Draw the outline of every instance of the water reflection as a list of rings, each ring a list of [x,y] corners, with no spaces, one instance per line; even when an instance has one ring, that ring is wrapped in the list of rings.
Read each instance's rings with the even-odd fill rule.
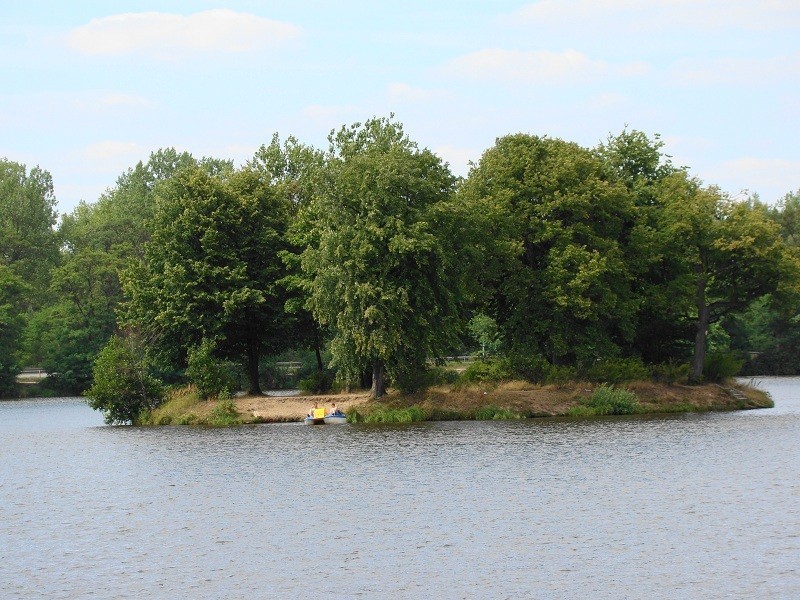
[[[388,426],[307,427],[290,423],[218,430],[173,427],[148,429],[103,427],[96,414],[75,400],[48,405],[0,403],[0,439],[3,517],[0,526],[0,589],[5,597],[201,598],[336,597],[450,598],[799,597],[800,583],[795,564],[800,552],[800,488],[800,380],[763,382],[776,398],[776,409],[735,413],[598,419],[585,421],[459,422]]]

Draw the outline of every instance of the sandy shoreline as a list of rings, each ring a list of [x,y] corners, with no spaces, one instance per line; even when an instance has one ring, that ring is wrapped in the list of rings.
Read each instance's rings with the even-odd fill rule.
[[[565,416],[591,394],[596,384],[577,382],[560,385],[539,386],[523,382],[509,382],[492,386],[448,387],[434,387],[408,396],[393,392],[378,400],[372,400],[368,392],[300,396],[242,395],[233,399],[240,423],[301,422],[315,403],[331,411],[332,405],[347,413],[354,409],[363,414],[377,408],[402,409],[414,406],[429,414],[436,414],[438,418],[473,418],[478,411],[491,406],[527,417],[542,417]],[[732,383],[724,386],[711,384],[696,386],[659,384],[651,382],[632,382],[623,386],[637,395],[639,413],[676,412],[765,408],[773,405],[768,395],[758,390]],[[155,421],[161,424],[176,423],[203,423],[218,405],[216,399],[187,405],[163,423],[157,414]]]
[[[352,406],[366,402],[370,398],[368,393],[328,395],[320,396],[266,396],[244,396],[235,400],[238,411],[246,417],[250,417],[267,421],[300,421],[306,416],[315,402],[320,406],[330,410],[333,402],[341,410],[345,411]]]

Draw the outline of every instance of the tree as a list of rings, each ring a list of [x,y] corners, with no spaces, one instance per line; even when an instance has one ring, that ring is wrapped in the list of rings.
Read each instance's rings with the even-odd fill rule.
[[[659,191],[663,209],[661,213],[661,231],[664,254],[680,261],[682,273],[667,283],[672,302],[691,304],[694,335],[691,378],[696,381],[702,378],[709,326],[726,315],[746,309],[754,300],[777,290],[783,281],[797,281],[796,261],[792,260],[780,236],[779,227],[767,218],[764,212],[744,202],[733,202],[715,187],[702,188],[699,181],[687,177],[685,173],[676,173],[667,178]]]
[[[93,409],[103,411],[105,422],[109,424],[139,424],[142,414],[157,407],[163,399],[164,391],[160,382],[151,374],[146,349],[137,336],[127,335],[123,337],[113,336],[96,358],[93,370],[93,384],[86,394],[88,403]]]
[[[291,136],[281,144],[279,136],[275,133],[269,145],[262,145],[248,163],[248,167],[256,172],[274,189],[276,196],[286,202],[290,209],[287,239],[290,243],[290,248],[281,254],[287,269],[287,275],[281,282],[287,289],[286,306],[287,319],[291,321],[294,342],[299,346],[312,348],[315,354],[318,372],[323,372],[322,349],[323,335],[318,324],[305,306],[307,299],[302,286],[300,272],[300,252],[312,243],[313,228],[309,224],[308,215],[315,195],[321,187],[325,162],[324,152],[303,144]]]
[[[30,316],[25,335],[25,348],[30,360],[44,367],[51,374],[48,385],[66,393],[81,393],[91,385],[92,363],[116,329],[116,309],[123,297],[118,275],[131,261],[140,259],[150,235],[149,224],[152,219],[155,201],[154,190],[159,183],[169,178],[180,168],[202,165],[204,169],[214,171],[224,170],[230,164],[208,159],[198,161],[190,155],[168,148],[152,153],[146,163],[141,162],[121,175],[113,188],[108,190],[93,204],[82,202],[70,213],[62,216],[58,231],[62,244],[59,264],[52,270],[47,304]]]
[[[681,172],[662,151],[664,144],[657,133],[651,140],[643,132],[626,129],[616,136],[610,136],[605,143],[599,145],[595,152],[600,157],[611,176],[623,183],[631,193],[634,206],[634,222],[626,248],[626,265],[632,276],[632,292],[639,299],[634,330],[634,337],[626,353],[639,355],[648,362],[659,363],[685,357],[691,330],[683,316],[687,309],[669,293],[666,283],[680,277],[682,265],[664,250],[660,233],[662,204],[659,200],[661,187],[670,175]]]
[[[57,218],[55,207],[56,202],[51,175],[37,166],[28,172],[24,165],[2,159],[0,163],[0,263],[7,266],[28,285],[33,293],[24,299],[26,306],[34,307],[44,299],[50,269],[57,263],[59,242],[53,228]]]
[[[150,240],[145,246],[144,260],[125,272],[124,286],[128,299],[126,320],[155,335],[163,357],[176,367],[185,367],[188,350],[207,340],[213,341],[221,358],[244,359],[251,393],[261,393],[259,378],[259,358],[264,351],[276,351],[287,344],[283,305],[283,291],[277,283],[285,274],[279,254],[285,247],[284,235],[287,221],[287,206],[255,172],[249,170],[211,175],[200,167],[186,167],[156,188],[156,203]]]
[[[372,370],[372,397],[380,397],[386,392],[386,375],[396,379],[425,367],[426,358],[440,356],[453,340],[459,328],[460,265],[448,242],[453,227],[450,203],[454,180],[446,165],[428,149],[420,150],[404,133],[401,125],[389,119],[374,119],[332,132],[326,167],[326,180],[307,212],[310,245],[301,253],[302,282],[308,296],[307,306],[318,321],[332,331],[331,351],[334,365],[348,378],[355,379],[366,369]]]
[[[518,134],[499,138],[471,171],[459,193],[464,203],[472,206],[472,215],[483,231],[483,270],[476,276],[481,285],[492,292],[486,303],[486,312],[496,320],[508,345],[514,350],[544,354],[554,363],[574,361],[589,362],[600,356],[617,354],[621,345],[632,338],[637,299],[631,292],[631,276],[627,263],[628,244],[635,219],[630,192],[607,169],[603,162],[589,150],[561,140]]]
[[[5,265],[0,264],[0,398],[11,397],[15,390],[15,378],[19,370],[18,360],[20,341],[24,320],[23,314],[20,308],[20,300],[28,291],[28,286]]]

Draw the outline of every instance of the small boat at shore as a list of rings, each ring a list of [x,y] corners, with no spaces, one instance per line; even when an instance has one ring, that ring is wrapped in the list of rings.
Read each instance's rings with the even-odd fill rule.
[[[347,418],[345,414],[338,410],[337,412],[329,414],[324,417],[324,424],[343,424],[347,423]]]
[[[333,424],[343,424],[347,422],[347,418],[345,414],[338,409],[330,414],[325,414],[325,408],[317,408],[312,411],[313,412],[304,418],[304,423],[308,425]]]

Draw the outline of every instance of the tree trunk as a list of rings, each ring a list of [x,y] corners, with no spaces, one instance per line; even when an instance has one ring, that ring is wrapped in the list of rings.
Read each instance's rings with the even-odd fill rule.
[[[385,367],[383,361],[379,360],[375,360],[373,363],[372,382],[371,393],[372,398],[379,398],[386,394],[385,381]]]
[[[255,335],[248,335],[247,362],[247,368],[249,383],[249,394],[254,395],[261,395],[262,391],[260,387],[259,368],[259,363],[260,355],[258,347],[258,341]]]
[[[319,328],[314,324],[314,348],[317,364],[318,370],[323,372],[324,368],[321,355]]]
[[[690,381],[694,383],[698,383],[702,380],[704,363],[707,345],[707,334],[710,318],[710,309],[706,301],[706,286],[707,280],[704,274],[698,278],[695,299],[698,316],[697,318],[692,366]]]

